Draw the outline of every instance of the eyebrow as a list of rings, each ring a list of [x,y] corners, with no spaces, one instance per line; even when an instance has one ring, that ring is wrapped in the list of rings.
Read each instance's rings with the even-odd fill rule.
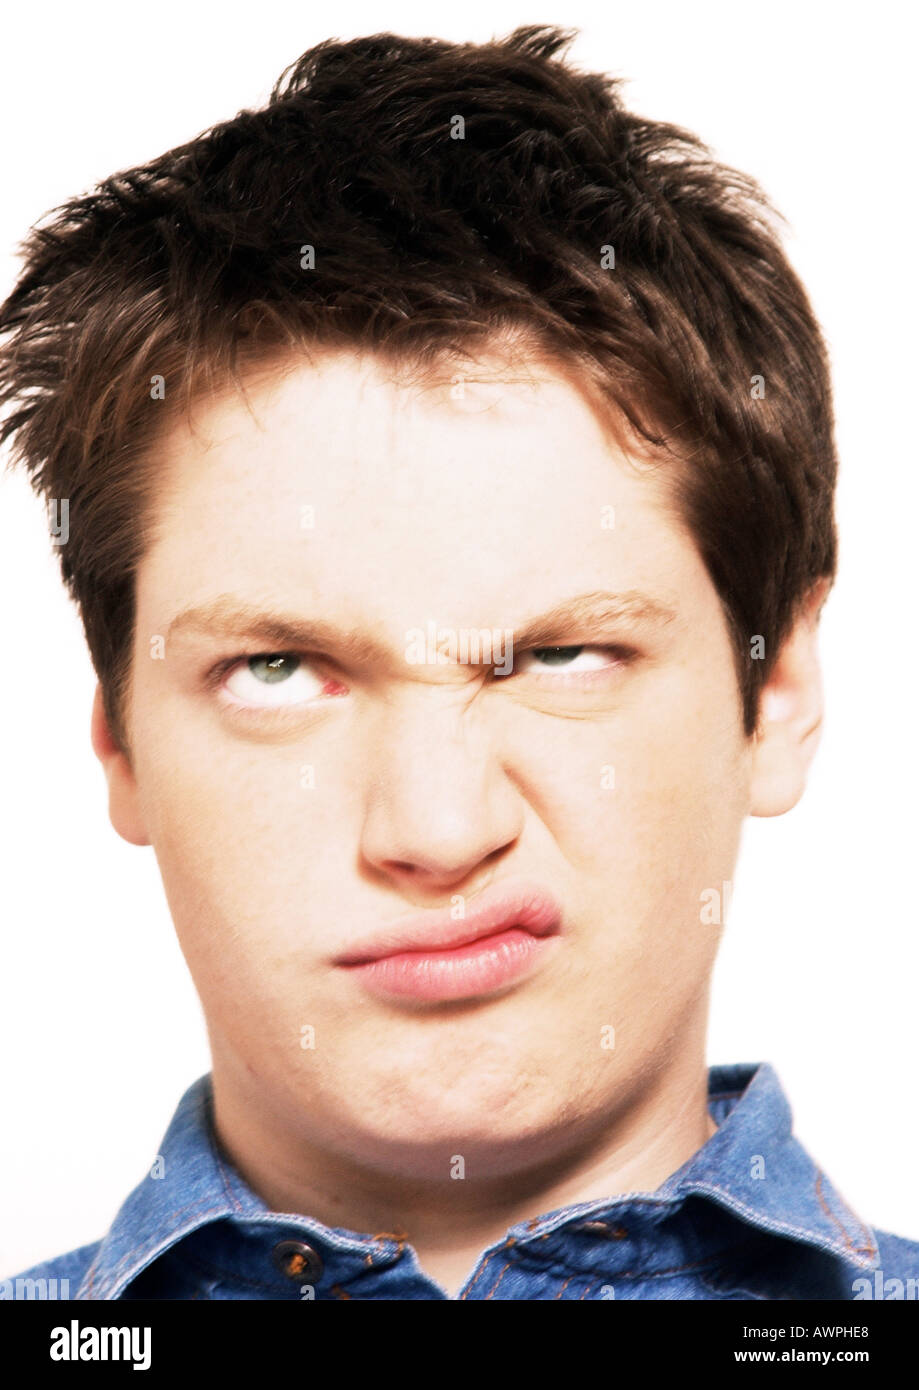
[[[269,611],[228,594],[201,605],[185,609],[174,617],[167,628],[167,640],[184,633],[202,633],[211,637],[247,639],[264,643],[264,652],[295,650],[336,652],[356,662],[370,663],[388,656],[386,645],[377,639],[323,620]],[[568,629],[620,623],[661,627],[678,619],[676,609],[636,590],[619,593],[597,591],[574,596],[541,615],[527,620],[521,627],[509,629],[518,648],[558,643]]]

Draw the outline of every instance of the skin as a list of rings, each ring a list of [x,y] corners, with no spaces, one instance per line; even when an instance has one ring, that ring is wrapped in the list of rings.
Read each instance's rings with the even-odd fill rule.
[[[722,927],[702,911],[703,894],[731,879],[746,816],[782,814],[800,798],[822,715],[815,625],[825,589],[816,590],[774,666],[755,738],[745,738],[735,665],[719,597],[668,498],[665,473],[640,467],[614,445],[572,378],[544,361],[511,371],[499,353],[455,380],[411,387],[373,358],[340,353],[291,361],[250,382],[248,407],[236,392],[200,404],[193,428],[172,426],[160,448],[151,540],[137,573],[137,614],[126,753],[113,743],[97,692],[92,739],[109,781],[111,823],[128,842],[154,847],[181,947],[203,1004],[212,1051],[217,1133],[233,1162],[269,1206],[361,1232],[405,1233],[425,1270],[455,1296],[483,1249],[516,1222],[576,1201],[656,1187],[711,1137],[704,1062],[709,983]],[[374,998],[332,961],[341,951],[407,913],[524,879],[554,891],[564,908],[564,936],[532,975],[495,995],[447,1004],[405,1004]],[[587,648],[561,669],[521,653],[506,680],[472,664],[409,664],[405,634],[433,618],[441,628],[513,630],[579,594],[637,592],[672,612],[668,620],[570,620],[559,625],[550,645]],[[169,628],[179,613],[225,596],[377,641],[369,654],[334,638],[289,680],[297,702],[279,711],[257,707],[279,693],[243,668],[210,689],[205,677],[223,659],[278,651],[274,633]],[[450,1178],[454,1155],[465,1158],[465,1181]],[[301,1048],[303,1024],[315,1028],[315,1048]],[[166,637],[162,660],[150,655],[155,637]]]

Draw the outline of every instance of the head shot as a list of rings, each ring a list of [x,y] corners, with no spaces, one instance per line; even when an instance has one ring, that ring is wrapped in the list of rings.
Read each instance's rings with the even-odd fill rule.
[[[188,1112],[258,1211],[298,1216],[319,1265],[332,1266],[330,1233],[403,1242],[384,1273],[343,1272],[334,1285],[371,1298],[487,1296],[479,1255],[548,1216],[558,1264],[515,1267],[498,1298],[606,1297],[623,1272],[591,1254],[590,1278],[566,1241],[582,1213],[631,1232],[624,1194],[653,1194],[662,1214],[646,1275],[616,1297],[792,1297],[803,1246],[816,1297],[853,1297],[847,1253],[861,1221],[831,1189],[822,1206],[782,1130],[785,1208],[746,1193],[749,1127],[784,1124],[779,1086],[768,1066],[713,1077],[705,1065],[711,982],[745,823],[788,813],[802,798],[824,719],[817,630],[837,566],[833,397],[826,345],[807,293],[785,253],[781,218],[754,178],[721,162],[693,132],[631,111],[618,79],[569,62],[570,31],[533,24],[481,45],[382,34],[315,45],[283,72],[267,101],[59,206],[28,237],[19,281],[0,310],[0,437],[69,530],[58,556],[98,676],[91,730],[115,833],[154,853],[177,939],[202,1006],[213,1069]],[[97,1251],[73,1275],[81,1297],[194,1297],[190,1274],[225,1241],[241,1277],[257,1256],[203,1219],[191,1230],[163,1230],[162,1255],[133,1271]],[[755,1237],[753,1257],[712,1285],[666,1274],[697,1238],[714,1260],[736,1221]],[[726,1198],[698,1211],[701,1164]],[[861,1263],[877,1265],[882,1242],[869,1230]],[[400,1288],[403,1246],[412,1250],[412,1292]]]

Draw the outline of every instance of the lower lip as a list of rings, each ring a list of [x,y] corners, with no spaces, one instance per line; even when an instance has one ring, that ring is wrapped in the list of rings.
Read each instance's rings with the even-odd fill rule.
[[[414,951],[391,955],[375,961],[344,967],[357,976],[370,991],[381,996],[438,1002],[465,999],[488,994],[514,983],[529,973],[552,947],[556,937],[536,937],[521,928],[512,928],[453,949],[426,952]]]

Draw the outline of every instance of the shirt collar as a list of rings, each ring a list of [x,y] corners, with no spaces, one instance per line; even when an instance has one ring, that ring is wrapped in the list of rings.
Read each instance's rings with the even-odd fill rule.
[[[766,1231],[815,1246],[863,1268],[873,1268],[880,1262],[875,1234],[849,1207],[792,1132],[792,1112],[776,1072],[768,1063],[712,1067],[709,1072],[709,1110],[719,1127],[710,1140],[658,1189],[655,1197],[677,1202],[689,1195],[708,1197],[744,1221]]]
[[[653,1193],[636,1193],[575,1204],[512,1227],[508,1234],[520,1241],[534,1241],[567,1225],[619,1211],[631,1200],[678,1208],[689,1195],[706,1198],[755,1228],[815,1247],[863,1268],[875,1268],[880,1259],[874,1233],[854,1214],[793,1135],[791,1110],[775,1071],[767,1062],[710,1067],[708,1079],[709,1110],[719,1127],[707,1143]],[[292,1226],[338,1249],[363,1254],[391,1243],[394,1253],[399,1243],[341,1228],[331,1228],[308,1217],[272,1212],[221,1154],[214,1131],[212,1082],[208,1072],[186,1090],[164,1136],[156,1163],[125,1201],[100,1245],[76,1295],[80,1298],[116,1300],[144,1269],[197,1228],[222,1219],[269,1225]],[[186,1201],[176,1206],[175,1188]]]

